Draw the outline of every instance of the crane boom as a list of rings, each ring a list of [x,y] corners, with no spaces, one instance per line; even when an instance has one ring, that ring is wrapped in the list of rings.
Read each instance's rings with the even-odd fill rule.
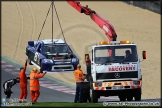
[[[81,5],[80,2],[79,2],[75,0],[67,0],[68,4],[69,4],[74,8],[81,13],[84,13],[85,15],[89,15],[94,22],[102,29],[104,30],[106,35],[110,42],[111,41],[116,41],[117,35],[113,26],[107,21],[100,16],[93,10],[91,10],[90,7],[89,9],[87,4],[86,7]]]

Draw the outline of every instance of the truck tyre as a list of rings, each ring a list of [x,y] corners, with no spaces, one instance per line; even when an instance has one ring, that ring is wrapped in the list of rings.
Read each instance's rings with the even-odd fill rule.
[[[119,97],[120,101],[126,101],[126,96],[122,95],[120,96]]]
[[[93,103],[98,103],[98,99],[97,92],[94,90],[90,89],[90,95],[92,104]]]
[[[83,98],[83,103],[87,103],[87,96],[84,95]]]
[[[127,101],[132,101],[133,100],[133,96],[128,96],[127,99]]]
[[[141,101],[141,87],[139,90],[138,88],[135,92],[135,97],[134,95],[135,101]]]
[[[92,102],[91,99],[92,98],[88,98],[89,103]]]
[[[127,93],[127,101],[132,101],[133,99],[133,94],[132,93],[134,92],[130,91]]]

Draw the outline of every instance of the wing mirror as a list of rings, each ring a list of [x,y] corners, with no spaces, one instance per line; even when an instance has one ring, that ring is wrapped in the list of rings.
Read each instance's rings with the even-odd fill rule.
[[[143,51],[142,53],[143,59],[146,59],[146,51]]]
[[[146,51],[142,51],[142,54],[143,60],[139,61],[141,62],[145,60],[146,58]]]

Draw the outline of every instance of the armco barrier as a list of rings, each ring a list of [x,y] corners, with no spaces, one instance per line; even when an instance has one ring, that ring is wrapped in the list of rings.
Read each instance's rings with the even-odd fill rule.
[[[141,8],[149,10],[159,14],[161,14],[161,1],[159,1],[161,0],[157,1],[153,0],[155,1],[121,1],[130,5],[136,6]]]

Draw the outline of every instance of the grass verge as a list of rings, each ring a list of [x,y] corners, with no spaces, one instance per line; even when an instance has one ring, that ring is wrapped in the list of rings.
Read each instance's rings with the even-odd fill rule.
[[[121,108],[128,107],[132,107],[130,108],[137,107],[135,108],[140,107],[156,107],[154,106],[128,106],[122,105],[124,106],[120,105],[116,106],[118,105],[115,106],[111,105],[106,105],[104,106],[103,103],[80,103],[66,102],[39,102],[35,104],[27,103],[13,103],[11,104],[10,102],[10,105],[6,105],[2,104],[4,105],[1,104],[1,106],[7,106],[11,108],[15,106],[23,107],[123,107]]]
[[[48,106],[46,107],[103,107],[103,104],[101,103],[79,103],[65,102],[40,102],[32,105],[33,107],[36,106],[41,106],[39,107],[43,106],[42,107]]]
[[[40,103],[33,104],[32,107],[121,107],[123,108],[128,107],[132,107],[130,108],[135,107],[156,107],[154,106],[128,106],[122,105],[124,106],[120,105],[116,106],[118,105],[114,106],[116,105],[112,106],[114,105],[106,105],[104,106],[103,103],[80,103],[66,102],[38,102]]]

